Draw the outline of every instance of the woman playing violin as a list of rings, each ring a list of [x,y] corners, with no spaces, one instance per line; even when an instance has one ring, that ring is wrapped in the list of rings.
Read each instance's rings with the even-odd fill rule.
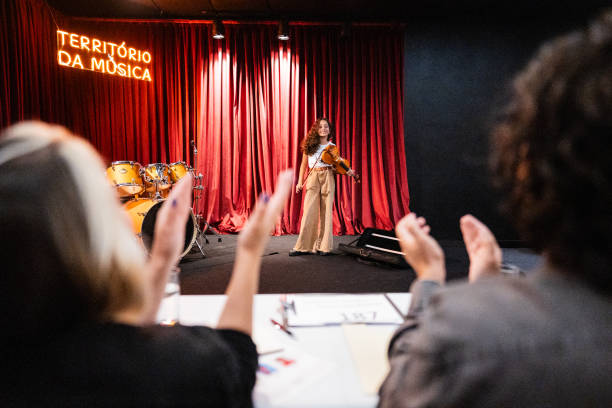
[[[334,138],[333,128],[327,118],[320,118],[315,121],[302,143],[302,159],[295,193],[300,193],[305,186],[306,193],[299,237],[293,249],[289,252],[289,256],[307,255],[311,254],[330,255],[332,248],[333,233],[332,214],[335,189],[334,167],[322,160],[323,153],[325,149],[335,145],[330,141]],[[351,176],[357,177],[351,168],[346,173]],[[305,181],[304,175],[308,166],[309,171]]]

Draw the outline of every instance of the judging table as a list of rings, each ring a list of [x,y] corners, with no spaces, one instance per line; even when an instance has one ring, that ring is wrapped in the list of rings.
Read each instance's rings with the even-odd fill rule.
[[[330,325],[311,327],[290,327],[291,336],[273,325],[269,319],[278,315],[281,295],[275,294],[255,295],[254,308],[254,330],[253,337],[260,353],[260,370],[254,392],[255,407],[260,408],[343,407],[368,408],[376,406],[378,398],[374,391],[366,392],[362,376],[364,359],[368,359],[369,355],[360,355],[376,351],[376,356],[385,356],[386,346],[379,342],[377,346],[368,347],[368,350],[355,351],[354,344],[347,341],[347,327],[343,325]],[[225,295],[182,295],[179,301],[179,320],[181,324],[215,326],[225,301]],[[410,299],[410,293],[396,293],[386,295],[402,311],[407,311]],[[374,329],[377,334],[389,339],[398,324],[376,324]],[[343,297],[352,295],[333,294],[335,300],[342,302]],[[283,366],[273,367],[280,361],[290,365],[288,369]],[[295,361],[300,363],[291,365]],[[387,358],[381,357],[375,360]]]

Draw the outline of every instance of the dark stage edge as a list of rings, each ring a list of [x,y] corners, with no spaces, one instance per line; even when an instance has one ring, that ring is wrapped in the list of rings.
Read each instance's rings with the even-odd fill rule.
[[[365,264],[350,255],[341,254],[323,257],[314,255],[289,257],[288,253],[297,240],[297,235],[286,235],[271,238],[262,261],[259,293],[363,293],[408,292],[416,274],[410,269],[398,269],[390,266]],[[210,244],[203,244],[207,257],[202,257],[196,246],[182,260],[180,264],[181,293],[185,295],[224,294],[232,271],[237,235],[207,235]],[[468,268],[468,258],[461,242],[450,241],[441,243],[446,255],[447,273],[448,280],[466,278]],[[515,265],[525,271],[529,271],[539,264],[541,257],[524,248],[503,248],[504,262]],[[334,236],[334,248],[340,243],[348,244],[359,236]]]

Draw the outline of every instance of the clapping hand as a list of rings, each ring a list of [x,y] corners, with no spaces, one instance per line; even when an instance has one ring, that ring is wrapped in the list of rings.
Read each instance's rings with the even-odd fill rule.
[[[502,257],[502,252],[492,232],[480,221],[471,215],[464,215],[460,221],[460,226],[468,255],[470,260],[469,279],[471,282],[482,276],[489,275],[494,275],[500,272]]]
[[[153,323],[163,296],[164,290],[171,268],[177,265],[180,260],[180,255],[183,249],[186,225],[191,206],[191,199],[193,179],[189,173],[175,185],[157,214],[152,246],[146,271],[148,277],[146,303],[142,316],[142,322],[146,324]]]
[[[429,235],[430,229],[423,217],[417,217],[413,212],[400,220],[395,228],[396,234],[400,241],[400,246],[404,255],[405,260],[410,264],[415,271],[419,279],[431,280],[444,284],[446,274],[444,254],[440,246],[436,240]]]
[[[174,264],[178,263],[180,255],[183,249],[186,225],[191,205],[191,196],[193,180],[191,175],[189,174],[179,180],[179,181],[173,188],[168,197],[160,208],[156,218],[154,236],[151,252],[151,256],[159,257],[167,259]]]
[[[270,238],[270,234],[278,220],[292,189],[293,175],[293,170],[286,170],[279,174],[275,192],[271,197],[264,193],[260,197],[253,212],[246,223],[239,236],[233,273],[226,291],[227,299],[217,325],[218,328],[238,330],[248,334],[252,334],[253,297],[258,288],[259,272],[261,265],[261,256]]]

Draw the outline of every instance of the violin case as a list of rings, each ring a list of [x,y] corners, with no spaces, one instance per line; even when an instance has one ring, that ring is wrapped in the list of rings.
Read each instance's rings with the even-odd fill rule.
[[[366,228],[361,236],[348,244],[338,244],[338,250],[348,254],[356,256],[358,261],[402,268],[410,268],[404,259],[398,240],[393,230],[387,230],[371,228]]]

